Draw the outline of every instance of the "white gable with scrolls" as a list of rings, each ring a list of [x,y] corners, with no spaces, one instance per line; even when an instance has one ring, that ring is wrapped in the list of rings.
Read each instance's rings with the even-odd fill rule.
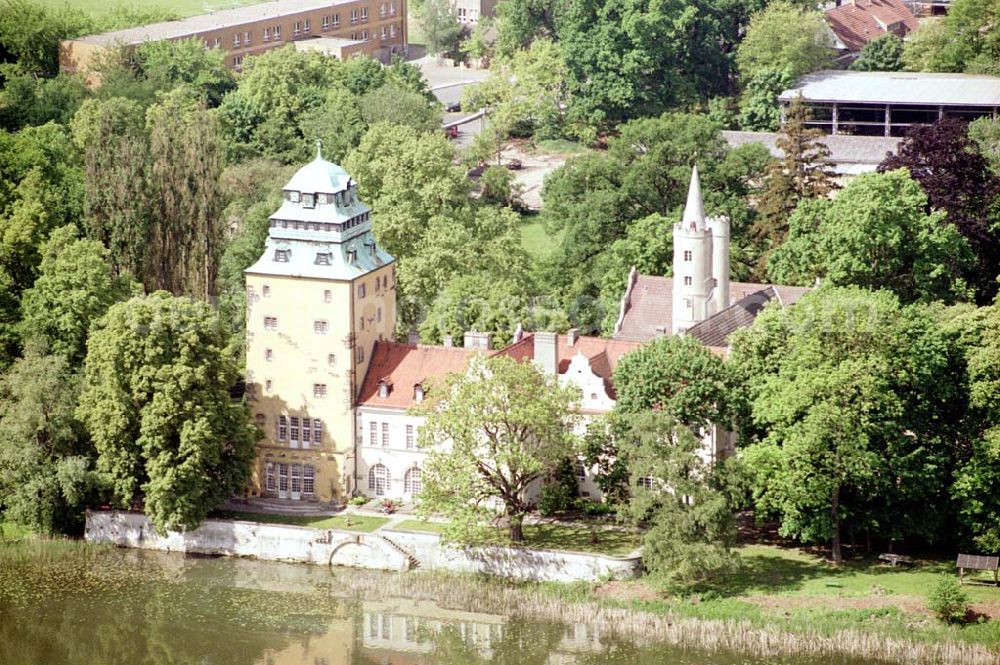
[[[581,409],[585,412],[609,412],[614,406],[616,401],[608,395],[604,379],[593,371],[589,359],[579,352],[571,358],[567,371],[559,375],[560,385],[565,386],[570,385],[581,391]]]

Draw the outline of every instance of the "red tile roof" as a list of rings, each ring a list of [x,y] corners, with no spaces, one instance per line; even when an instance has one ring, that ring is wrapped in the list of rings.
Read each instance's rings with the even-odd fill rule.
[[[853,0],[830,9],[825,12],[826,21],[831,30],[850,52],[860,51],[866,43],[891,31],[902,38],[917,27],[917,20],[909,9],[903,4],[902,0]]]
[[[469,359],[477,350],[457,347],[414,345],[380,341],[374,347],[371,360],[358,399],[359,405],[407,408],[414,405],[414,385],[423,384],[432,379],[440,380],[449,374],[464,371]],[[389,395],[382,399],[378,394],[379,384],[383,379],[389,384]]]

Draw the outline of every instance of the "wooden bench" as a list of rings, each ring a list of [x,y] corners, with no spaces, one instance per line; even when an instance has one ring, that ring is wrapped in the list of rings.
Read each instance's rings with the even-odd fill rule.
[[[912,566],[914,562],[912,557],[904,555],[888,553],[879,554],[879,560],[889,563],[894,567],[898,564],[902,564]]]
[[[960,583],[964,583],[964,575],[966,569],[973,570],[981,570],[992,571],[994,574],[994,584],[1000,587],[1000,579],[998,579],[998,569],[1000,569],[1000,556],[987,556],[964,554],[959,553],[956,564],[959,569],[960,577]]]

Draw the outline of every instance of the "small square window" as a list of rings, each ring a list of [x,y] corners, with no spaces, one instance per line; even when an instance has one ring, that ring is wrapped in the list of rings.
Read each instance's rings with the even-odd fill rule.
[[[269,330],[272,331],[277,329],[277,317],[264,317],[264,326],[265,330]]]
[[[274,260],[277,262],[288,262],[290,258],[290,250],[284,249],[276,249],[274,255]]]
[[[317,253],[315,261],[316,265],[331,265],[331,253],[320,252],[322,253]]]
[[[692,251],[686,249],[683,253],[683,260],[687,262],[691,261],[693,256]]]
[[[313,391],[314,397],[319,398],[326,397],[327,393],[327,384],[313,384]]]
[[[315,208],[315,194],[302,194],[302,206],[305,208]]]
[[[684,285],[689,286],[693,285],[692,284],[692,277],[690,276],[685,276],[684,279]]]
[[[315,320],[314,323],[314,334],[326,334],[328,330],[328,325],[327,321],[323,320]]]
[[[290,191],[288,195],[289,195],[289,201],[297,204],[300,200],[300,192],[296,191]]]

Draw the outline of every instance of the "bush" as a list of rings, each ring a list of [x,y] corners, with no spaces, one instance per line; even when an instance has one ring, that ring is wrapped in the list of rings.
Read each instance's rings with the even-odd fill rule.
[[[546,517],[560,512],[565,512],[574,509],[578,490],[578,483],[576,475],[574,462],[568,458],[563,460],[552,470],[539,494],[538,507],[540,513]]]
[[[364,505],[369,501],[368,497],[362,496],[355,496],[350,499],[348,503],[353,506],[360,506]]]
[[[617,509],[613,504],[600,502],[585,498],[578,499],[578,507],[580,511],[589,516],[607,516],[617,513]]]
[[[947,623],[962,623],[968,611],[968,597],[962,588],[958,580],[949,575],[943,575],[932,588],[929,594],[927,603],[930,610],[941,620]]]

